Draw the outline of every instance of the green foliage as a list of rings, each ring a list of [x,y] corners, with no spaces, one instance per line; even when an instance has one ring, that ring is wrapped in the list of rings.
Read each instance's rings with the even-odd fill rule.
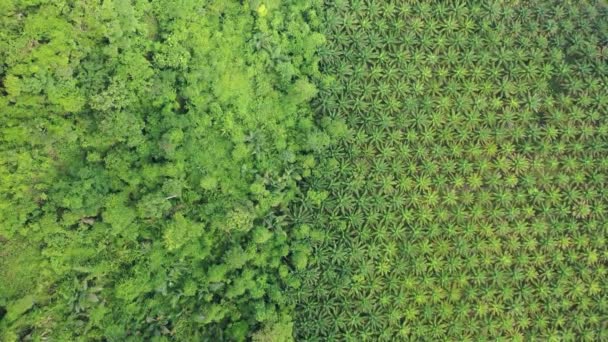
[[[280,293],[293,284],[283,270],[292,273],[291,254],[306,258],[308,238],[297,235],[284,217],[289,204],[300,193],[297,185],[315,163],[311,152],[328,145],[327,140],[310,147],[310,138],[324,135],[314,122],[309,102],[317,95],[317,84],[324,82],[318,68],[317,50],[325,41],[317,31],[317,4],[309,1],[182,1],[154,2],[138,1],[1,1],[0,8],[0,251],[0,312],[0,340],[38,339],[75,340],[284,340],[291,335],[292,307]]]
[[[313,252],[304,259],[295,248],[290,257],[295,269],[308,268],[295,274],[302,285],[290,297],[296,304],[296,341],[598,341],[608,339],[606,322],[608,285],[607,204],[605,179],[607,152],[606,127],[607,69],[605,54],[608,9],[603,1],[365,1],[327,1],[322,19],[327,43],[321,50],[321,69],[335,77],[335,81],[317,85],[320,96],[315,101],[325,131],[308,139],[311,146],[325,146],[323,134],[344,139],[342,143],[325,150],[304,184],[307,196],[291,208],[292,221],[322,235],[314,239]]]
[[[252,338],[252,341],[257,342],[288,342],[293,341],[292,332],[293,328],[293,324],[284,324],[275,324],[266,327],[262,330],[255,333]]]
[[[34,305],[35,299],[31,294],[25,297],[11,303],[6,309],[7,313],[5,318],[8,322],[12,322],[29,310]]]
[[[128,1],[0,0],[0,341],[42,340],[65,341],[422,341],[608,341],[607,261],[608,91],[608,9],[603,1],[512,0],[459,1],[343,0],[206,0]]]

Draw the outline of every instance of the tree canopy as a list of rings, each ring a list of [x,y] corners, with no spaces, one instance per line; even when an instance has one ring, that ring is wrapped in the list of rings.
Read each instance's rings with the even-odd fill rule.
[[[308,237],[296,235],[284,216],[287,206],[298,192],[297,185],[315,164],[312,152],[325,147],[330,140],[314,121],[309,104],[318,84],[329,81],[319,74],[316,51],[325,39],[318,32],[316,3],[308,1],[120,1],[28,1],[3,1],[0,5],[0,74],[2,78],[0,104],[0,199],[0,247],[2,251],[0,291],[0,305],[5,313],[0,323],[1,340],[48,337],[54,340],[164,340],[171,338],[194,340],[244,340],[260,329],[255,338],[261,341],[270,330],[291,336],[292,306],[284,299],[284,289],[297,286],[289,270],[302,265]]]

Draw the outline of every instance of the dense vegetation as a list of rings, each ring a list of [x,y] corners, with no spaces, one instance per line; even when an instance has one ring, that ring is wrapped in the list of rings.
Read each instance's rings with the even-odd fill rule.
[[[325,38],[314,30],[317,14],[308,1],[158,1],[0,1],[1,147],[0,260],[0,341],[46,338],[57,341],[110,339],[117,341],[173,338],[181,340],[244,340],[257,330],[256,339],[291,334],[291,307],[285,300],[285,289],[299,285],[289,271],[305,266],[310,231],[291,229],[284,217],[285,207],[297,193],[297,184],[316,162],[310,153],[325,148],[330,138],[315,127],[308,102],[317,93],[315,84],[321,82],[315,51]]]
[[[294,211],[302,221],[327,233],[315,250],[298,295],[297,332],[300,340],[336,341],[608,341],[608,183],[608,9],[602,1],[514,1],[454,2],[358,1],[334,1],[324,18],[328,43],[323,49],[322,69],[338,78],[336,83],[321,90],[317,106],[324,115],[345,119],[353,132],[345,143],[329,150],[310,183],[311,188],[330,192],[321,212],[302,204]]]
[[[599,0],[461,1],[349,0],[166,0],[6,0],[0,1],[0,341],[40,340],[61,341],[363,341],[608,341],[608,5]]]

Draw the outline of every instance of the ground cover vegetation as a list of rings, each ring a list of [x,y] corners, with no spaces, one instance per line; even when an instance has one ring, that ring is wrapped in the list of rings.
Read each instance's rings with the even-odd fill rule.
[[[0,341],[33,340],[82,341],[246,340],[283,341],[292,335],[292,304],[284,298],[289,288],[299,286],[291,270],[304,267],[311,231],[292,229],[285,217],[286,206],[298,192],[297,185],[316,163],[311,153],[323,149],[331,141],[328,135],[313,120],[309,102],[322,82],[315,53],[325,38],[316,31],[318,16],[311,1],[230,1],[222,0],[136,1],[0,0]]]
[[[608,166],[608,8],[604,1],[512,1],[248,0],[90,1],[0,0],[0,340],[105,341],[435,341],[599,341],[608,339],[608,231],[606,178]]]
[[[324,21],[328,42],[322,49],[322,70],[336,77],[336,82],[322,88],[315,104],[322,115],[346,120],[350,130],[347,141],[329,149],[307,186],[329,194],[320,211],[301,202],[292,209],[298,223],[324,231],[324,238],[314,247],[309,270],[301,274],[303,286],[297,291],[296,332],[300,341],[608,341],[608,230],[607,207],[608,143],[608,10],[604,1],[350,1],[329,1]]]

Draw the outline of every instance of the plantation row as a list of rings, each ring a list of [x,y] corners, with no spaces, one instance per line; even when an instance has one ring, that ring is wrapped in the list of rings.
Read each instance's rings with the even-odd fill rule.
[[[600,3],[549,1],[461,3],[448,5],[443,2],[351,1],[330,4],[324,19],[328,43],[320,49],[322,71],[336,76],[336,82],[322,88],[314,104],[323,116],[346,120],[350,133],[347,141],[324,152],[323,162],[308,183],[312,190],[329,192],[320,212],[305,202],[296,206],[293,214],[299,221],[324,232],[324,239],[314,246],[309,269],[300,273],[303,285],[297,292],[297,341],[598,341],[608,339],[607,245],[608,103],[607,7]]]

